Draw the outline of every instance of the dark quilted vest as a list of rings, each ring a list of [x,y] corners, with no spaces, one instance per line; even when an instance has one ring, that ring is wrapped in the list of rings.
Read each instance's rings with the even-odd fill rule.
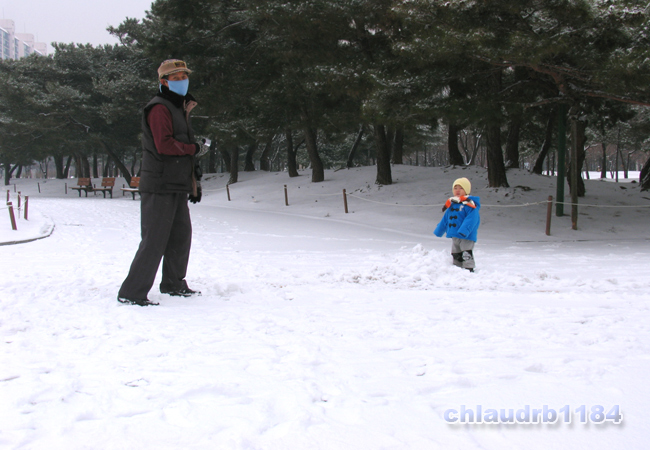
[[[142,119],[142,138],[143,154],[140,185],[140,191],[148,193],[192,193],[193,156],[189,155],[179,156],[163,155],[157,152],[151,130],[147,122],[148,113],[155,105],[160,104],[166,106],[171,113],[173,122],[174,138],[179,141],[187,144],[194,143],[194,135],[190,125],[187,121],[182,107],[177,107],[169,100],[160,96],[155,96],[144,108]]]

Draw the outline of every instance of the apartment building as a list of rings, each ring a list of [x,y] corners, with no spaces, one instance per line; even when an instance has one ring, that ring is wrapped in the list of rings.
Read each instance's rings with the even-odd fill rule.
[[[15,32],[15,24],[13,20],[9,19],[0,19],[0,59],[19,59],[28,56],[33,53],[36,53],[45,56],[47,53],[47,47],[46,43],[36,42],[33,34]]]

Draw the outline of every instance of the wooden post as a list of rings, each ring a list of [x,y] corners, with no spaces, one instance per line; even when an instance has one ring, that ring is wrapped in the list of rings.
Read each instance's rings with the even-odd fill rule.
[[[17,207],[19,211],[21,207],[21,192],[18,192],[17,201],[18,199],[18,203]]]
[[[17,190],[17,187],[15,183],[13,186],[14,186],[14,192],[18,191]]]
[[[40,182],[37,183],[38,187],[38,192],[41,193]]]
[[[228,201],[231,201],[229,186],[229,185],[226,186],[227,194]]]
[[[346,189],[343,189],[343,196],[344,204],[344,208],[346,215],[348,212],[348,207],[347,198]]]
[[[7,193],[7,197],[6,202],[8,203],[10,200],[10,191],[8,188]]]
[[[12,226],[12,230],[17,230],[17,228],[16,221],[12,204],[12,202],[7,202],[7,205],[9,213],[10,219]]]
[[[67,181],[65,184],[65,194],[67,195],[68,192],[67,187]]]
[[[29,196],[25,196],[24,213],[24,219],[27,220],[28,220],[28,202]]]
[[[285,183],[284,188],[285,204],[285,206],[289,206],[288,199],[287,185]]]
[[[546,236],[550,236],[551,225],[552,209],[553,198],[554,197],[550,196],[548,198],[547,209],[546,230]]]

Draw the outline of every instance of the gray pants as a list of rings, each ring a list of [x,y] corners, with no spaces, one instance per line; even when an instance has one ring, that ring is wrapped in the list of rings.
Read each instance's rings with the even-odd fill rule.
[[[175,290],[187,288],[185,280],[191,246],[192,230],[187,194],[161,194],[141,193],[141,241],[127,276],[118,293],[118,297],[133,299],[145,299],[153,285],[161,260],[163,260],[161,289]]]
[[[471,269],[475,268],[475,261],[473,255],[473,250],[475,243],[474,241],[452,237],[452,247],[451,252],[453,259],[453,264],[464,269]]]

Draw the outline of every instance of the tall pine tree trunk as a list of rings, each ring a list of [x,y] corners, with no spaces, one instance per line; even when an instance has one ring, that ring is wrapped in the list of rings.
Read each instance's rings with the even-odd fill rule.
[[[573,185],[572,181],[574,174],[577,174],[576,181],[577,193],[577,197],[584,197],[586,192],[584,181],[582,177],[582,168],[586,159],[585,144],[585,137],[586,123],[574,117],[575,125],[575,137],[575,142],[572,142],[572,149],[571,160],[568,165],[567,174],[567,181],[569,185],[571,194],[573,192],[571,188]],[[572,161],[577,161],[577,169],[573,170]],[[578,154],[574,157],[573,152]]]
[[[650,158],[648,158],[640,171],[639,180],[641,187],[641,191],[645,191],[650,190]]]
[[[392,150],[392,164],[403,164],[403,156],[404,134],[404,127],[399,125],[395,130],[393,141]]]
[[[541,175],[543,171],[543,164],[547,156],[552,144],[553,132],[554,125],[556,120],[556,112],[554,108],[550,113],[546,128],[545,137],[542,147],[538,155],[535,163],[531,172],[536,174]]]
[[[317,131],[307,125],[304,130],[306,146],[312,169],[312,182],[320,182],[324,181],[324,168],[318,152],[317,143]]]
[[[53,158],[55,167],[56,175],[56,179],[63,179],[65,178],[64,171],[63,156],[61,155],[54,155]]]
[[[353,161],[357,150],[362,140],[364,132],[364,126],[365,125],[361,124],[355,140],[348,154],[346,166],[348,168],[353,168]]]
[[[461,166],[465,164],[463,157],[459,149],[458,140],[458,133],[460,130],[458,126],[450,121],[448,124],[448,145],[449,161],[450,165],[457,165]]]
[[[3,163],[3,167],[5,176],[5,186],[6,186],[10,185],[10,181],[12,177],[13,172],[18,168],[18,165],[14,165],[13,168],[10,163]]]
[[[488,177],[488,187],[510,187],[507,180],[501,144],[500,129],[499,124],[492,124],[487,127],[486,133]]]
[[[231,172],[231,154],[230,152],[225,145],[219,145],[219,151],[221,155],[224,165],[225,171],[229,173]]]
[[[217,155],[215,150],[216,148],[216,138],[212,137],[209,148],[208,159],[208,172],[211,173],[216,173],[217,171]]]
[[[256,140],[255,142],[249,145],[246,152],[245,156],[245,160],[244,171],[249,172],[255,171],[255,167],[253,158],[255,153],[257,149],[258,144]]]
[[[607,175],[607,145],[604,141],[602,144],[601,142],[602,148],[602,155],[601,170],[601,174],[600,178],[602,179],[606,179]]]
[[[260,170],[269,172],[271,171],[270,164],[270,156],[272,149],[272,145],[273,137],[270,137],[267,141],[260,157]]]
[[[238,162],[239,158],[239,148],[237,145],[233,145],[230,154],[230,162],[229,166],[230,170],[229,171],[230,175],[228,183],[230,185],[238,182],[238,176],[239,166]]]
[[[100,141],[100,145],[102,146],[104,150],[115,163],[118,168],[122,173],[124,177],[129,185],[131,181],[131,174],[121,160],[117,156],[110,145],[103,141]]]
[[[392,178],[390,162],[390,149],[384,125],[374,125],[374,134],[376,147],[377,161],[377,173],[376,184],[385,185],[392,185]]]
[[[495,105],[495,112],[491,121],[486,127],[487,143],[487,152],[488,182],[489,187],[509,187],[507,180],[502,148],[501,143],[501,132],[500,128],[501,122],[501,113],[499,105]],[[501,70],[495,70],[491,75],[489,81],[491,91],[494,97],[498,98],[498,94],[501,90],[501,81],[502,75]]]
[[[511,168],[520,168],[519,159],[519,138],[521,126],[521,115],[519,114],[512,119],[508,126],[508,132],[506,144],[506,160],[505,165],[506,169]]]
[[[287,159],[287,165],[288,169],[289,177],[296,177],[300,175],[297,169],[297,162],[296,158],[297,154],[297,148],[293,145],[292,129],[286,129],[285,131]]]

